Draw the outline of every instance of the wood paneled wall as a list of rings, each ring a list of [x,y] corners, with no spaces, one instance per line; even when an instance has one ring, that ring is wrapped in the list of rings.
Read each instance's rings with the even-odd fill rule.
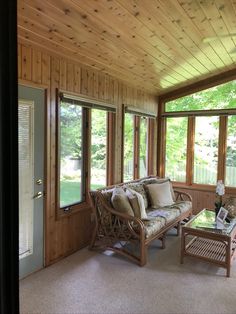
[[[122,127],[122,104],[135,106],[156,113],[157,109],[157,101],[155,95],[150,95],[141,90],[130,87],[110,76],[96,72],[84,66],[41,51],[33,47],[18,43],[18,70],[19,84],[22,84],[46,89],[47,100],[46,121],[47,136],[46,139],[46,169],[45,173],[46,177],[45,223],[45,265],[48,265],[86,245],[90,239],[91,227],[91,211],[88,209],[63,217],[58,217],[56,207],[56,88],[62,90],[117,105],[116,126],[115,151],[115,166],[114,183],[118,183],[121,179]],[[153,164],[156,165],[155,150],[154,148]]]
[[[215,190],[206,188],[202,189],[201,188],[185,187],[177,186],[174,187],[178,190],[181,190],[188,193],[192,196],[193,202],[193,214],[196,214],[202,210],[203,208],[214,209],[214,204],[216,200],[216,197]],[[223,198],[223,202],[226,202],[230,196],[234,196],[235,198],[235,194],[232,190],[228,192],[226,188],[226,193]]]

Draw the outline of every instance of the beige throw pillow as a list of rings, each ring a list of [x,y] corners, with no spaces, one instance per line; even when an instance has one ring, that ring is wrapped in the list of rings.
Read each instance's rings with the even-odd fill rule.
[[[129,200],[123,189],[119,187],[118,187],[114,189],[112,194],[111,201],[112,204],[115,209],[120,212],[126,214],[133,216],[134,216],[134,213],[132,208],[129,202]]]
[[[138,218],[143,219],[147,218],[147,214],[146,213],[144,200],[142,195],[139,193],[131,189],[127,188],[126,191],[126,195],[127,195],[132,207],[134,214],[134,216]]]
[[[169,206],[173,204],[174,203],[172,195],[171,190],[170,182],[168,181],[166,182],[154,184],[150,184],[146,185],[146,188],[150,197],[150,201],[151,205],[152,208],[156,208],[160,207]]]

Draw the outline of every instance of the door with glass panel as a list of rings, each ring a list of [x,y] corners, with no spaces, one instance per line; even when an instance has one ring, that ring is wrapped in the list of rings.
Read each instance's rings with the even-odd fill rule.
[[[19,153],[19,258],[20,262],[19,270],[21,278],[43,267],[43,241],[44,189],[44,101],[44,90],[29,87],[19,86],[18,93],[18,131]]]

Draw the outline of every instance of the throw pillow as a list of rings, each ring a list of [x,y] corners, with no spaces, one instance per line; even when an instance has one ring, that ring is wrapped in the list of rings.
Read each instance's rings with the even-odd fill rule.
[[[129,188],[137,192],[142,195],[142,196],[144,200],[145,208],[149,207],[148,206],[148,201],[147,194],[144,188],[143,184],[139,183],[129,183],[125,185],[124,186],[124,187]]]
[[[142,183],[145,185],[156,183],[161,184],[165,182],[170,182],[170,189],[172,196],[174,202],[176,199],[176,198],[171,182],[169,178],[167,177],[165,178],[151,178],[144,180],[142,180]]]
[[[139,193],[131,189],[127,188],[126,191],[126,195],[127,195],[132,207],[134,214],[135,217],[142,219],[146,219],[147,217],[143,196]]]
[[[170,182],[168,181],[162,183],[150,184],[146,185],[146,188],[150,197],[150,201],[151,205],[152,208],[156,208],[160,207],[169,206],[173,204],[174,203],[173,198],[171,192]]]
[[[114,188],[111,199],[111,202],[114,208],[115,209],[120,212],[126,214],[133,216],[134,216],[134,213],[132,208],[129,202],[129,200],[123,189],[119,187],[115,188]]]

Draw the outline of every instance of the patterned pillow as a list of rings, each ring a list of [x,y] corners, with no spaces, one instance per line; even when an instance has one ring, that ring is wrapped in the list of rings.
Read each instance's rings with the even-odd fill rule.
[[[144,200],[141,194],[129,188],[127,188],[126,191],[126,195],[127,195],[132,207],[134,214],[134,216],[138,218],[143,219],[147,218],[147,216],[145,208]]]

